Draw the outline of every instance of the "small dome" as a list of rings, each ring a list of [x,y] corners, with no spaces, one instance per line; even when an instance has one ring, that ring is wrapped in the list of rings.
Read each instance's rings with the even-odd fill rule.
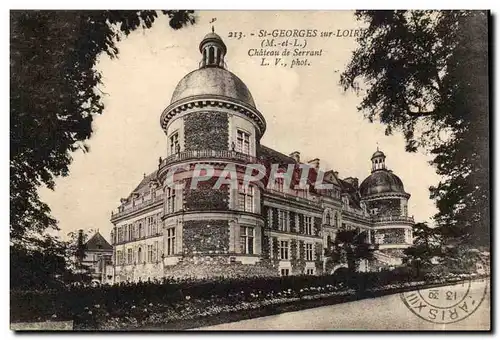
[[[362,182],[360,186],[360,193],[361,197],[364,197],[377,194],[384,193],[406,193],[401,179],[390,171],[383,169],[375,171]]]
[[[228,70],[217,67],[207,67],[198,69],[186,75],[178,84],[174,91],[171,101],[173,103],[193,96],[216,97],[220,97],[240,102],[255,108],[255,104],[252,96],[249,90],[242,80]],[[216,34],[211,32],[209,35]]]
[[[377,151],[372,155],[371,159],[373,159],[377,157],[386,157],[384,153],[381,150],[380,152],[377,148]]]
[[[217,34],[213,32],[209,32],[211,33],[206,34],[202,41],[211,39],[215,39],[223,41],[222,40],[222,38]]]
[[[200,52],[202,51],[203,45],[210,41],[214,41],[224,49],[225,52],[226,48],[226,47],[221,37],[217,34],[213,32],[207,33],[200,43]]]

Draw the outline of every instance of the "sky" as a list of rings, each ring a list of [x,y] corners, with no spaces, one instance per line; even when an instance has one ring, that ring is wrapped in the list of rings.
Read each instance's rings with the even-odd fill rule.
[[[414,215],[416,221],[429,221],[437,211],[433,201],[429,199],[429,186],[439,183],[439,177],[428,163],[431,158],[422,152],[409,154],[404,151],[404,137],[398,133],[386,137],[383,125],[369,122],[356,108],[362,98],[350,91],[344,92],[339,84],[340,76],[357,44],[353,36],[336,37],[338,30],[342,33],[362,27],[355,19],[351,11],[298,11],[294,12],[274,11],[207,11],[197,13],[197,24],[175,31],[170,28],[166,17],[160,17],[150,30],[139,29],[117,43],[119,57],[112,60],[105,54],[99,58],[96,68],[102,75],[102,84],[98,89],[103,92],[104,113],[94,119],[92,137],[85,143],[91,148],[89,153],[74,152],[69,176],[57,179],[55,191],[40,188],[41,198],[51,206],[53,216],[59,221],[60,235],[64,239],[69,232],[79,229],[98,229],[108,240],[112,225],[110,221],[111,210],[116,211],[121,197],[127,197],[145,175],[155,170],[159,157],[165,157],[167,148],[166,138],[160,126],[160,116],[164,108],[168,106],[175,87],[184,75],[197,68],[201,57],[198,46],[204,35],[211,31],[211,20],[216,17],[215,30],[223,39],[228,49],[225,59],[228,69],[245,82],[253,96],[257,107],[267,121],[267,129],[260,143],[286,154],[299,150],[302,161],[319,157],[321,169],[338,171],[340,177],[358,177],[360,182],[370,174],[371,166],[370,157],[378,147],[387,155],[386,166],[402,179],[406,191],[411,194],[408,206],[409,215]],[[292,68],[272,65],[262,66],[260,57],[250,57],[247,50],[261,47],[260,29],[270,32],[277,29],[315,29],[319,32],[335,32],[330,38],[308,38],[305,50],[323,50],[321,56],[307,58],[310,65]],[[242,39],[230,38],[230,32],[242,32]],[[293,57],[282,60],[289,66]]]

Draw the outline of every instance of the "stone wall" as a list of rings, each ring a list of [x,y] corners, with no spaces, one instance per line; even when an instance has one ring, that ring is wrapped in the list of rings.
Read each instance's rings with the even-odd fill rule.
[[[165,267],[164,273],[165,277],[184,278],[200,278],[223,277],[239,277],[243,276],[247,277],[264,276],[277,276],[276,270],[263,263],[258,263],[254,265],[246,264],[242,264],[238,262],[232,263],[231,264],[228,256],[193,256],[184,258],[179,264]]]
[[[223,254],[229,252],[229,222],[226,220],[196,220],[192,221],[183,221],[183,253],[189,255],[201,253],[216,254]]]
[[[191,189],[189,180],[187,180],[184,189],[184,209],[188,211],[193,210],[229,210],[229,202],[230,196],[228,187],[223,185],[218,189],[213,188],[214,184],[212,180],[198,183],[195,189]]]
[[[394,229],[378,229],[371,232],[372,243],[379,244],[401,244],[405,243],[405,229],[401,228],[396,228]]]
[[[228,129],[229,125],[227,114],[218,112],[195,112],[188,115],[184,118],[184,131],[185,149],[186,151],[199,150],[229,150],[229,133]]]
[[[400,199],[394,198],[390,199],[379,199],[375,201],[371,201],[367,203],[367,209],[369,210],[373,208],[378,208],[377,216],[401,216],[401,204]]]

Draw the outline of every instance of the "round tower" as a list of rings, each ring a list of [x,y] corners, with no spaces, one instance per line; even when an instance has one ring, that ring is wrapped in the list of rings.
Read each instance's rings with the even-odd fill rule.
[[[412,242],[412,227],[414,223],[413,218],[408,216],[408,201],[410,194],[405,191],[403,183],[399,177],[386,167],[386,155],[377,148],[377,151],[372,155],[371,160],[372,165],[371,174],[361,184],[359,189],[362,203],[366,206],[372,220],[374,232],[371,233],[372,243],[378,244],[380,249],[405,248],[409,246]]]
[[[260,259],[263,222],[260,212],[260,189],[254,185],[244,185],[243,177],[248,164],[257,163],[256,155],[259,142],[266,129],[266,122],[256,106],[248,88],[238,77],[226,69],[225,59],[227,48],[219,35],[212,32],[204,37],[199,46],[201,57],[199,67],[180,80],[173,93],[171,103],[161,114],[160,123],[167,139],[166,157],[159,164],[158,176],[165,190],[165,203],[163,217],[166,255],[165,264],[174,264],[183,259],[197,262],[206,260],[228,263],[255,263]],[[167,244],[174,234],[175,245]],[[203,270],[203,266],[196,266],[197,270]],[[228,179],[222,182],[221,177]]]

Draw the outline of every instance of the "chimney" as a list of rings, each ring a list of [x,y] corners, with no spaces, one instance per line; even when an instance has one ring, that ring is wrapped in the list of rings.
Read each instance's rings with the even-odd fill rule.
[[[297,163],[300,163],[300,153],[299,151],[296,151],[292,152],[289,156],[294,159]]]
[[[83,229],[79,229],[78,232],[78,237],[77,241],[79,246],[82,246],[83,244]]]
[[[319,169],[320,164],[320,160],[317,158],[314,159],[309,161],[308,164],[316,169]]]
[[[78,232],[77,243],[76,256],[80,263],[83,261],[84,255],[85,257],[84,250],[84,242],[83,229],[79,229]]]
[[[352,177],[348,177],[343,180],[349,183],[355,188],[357,189],[359,184],[359,182],[358,178]]]
[[[338,171],[334,171],[333,174],[334,172],[335,177],[337,177],[337,179],[339,174]]]

